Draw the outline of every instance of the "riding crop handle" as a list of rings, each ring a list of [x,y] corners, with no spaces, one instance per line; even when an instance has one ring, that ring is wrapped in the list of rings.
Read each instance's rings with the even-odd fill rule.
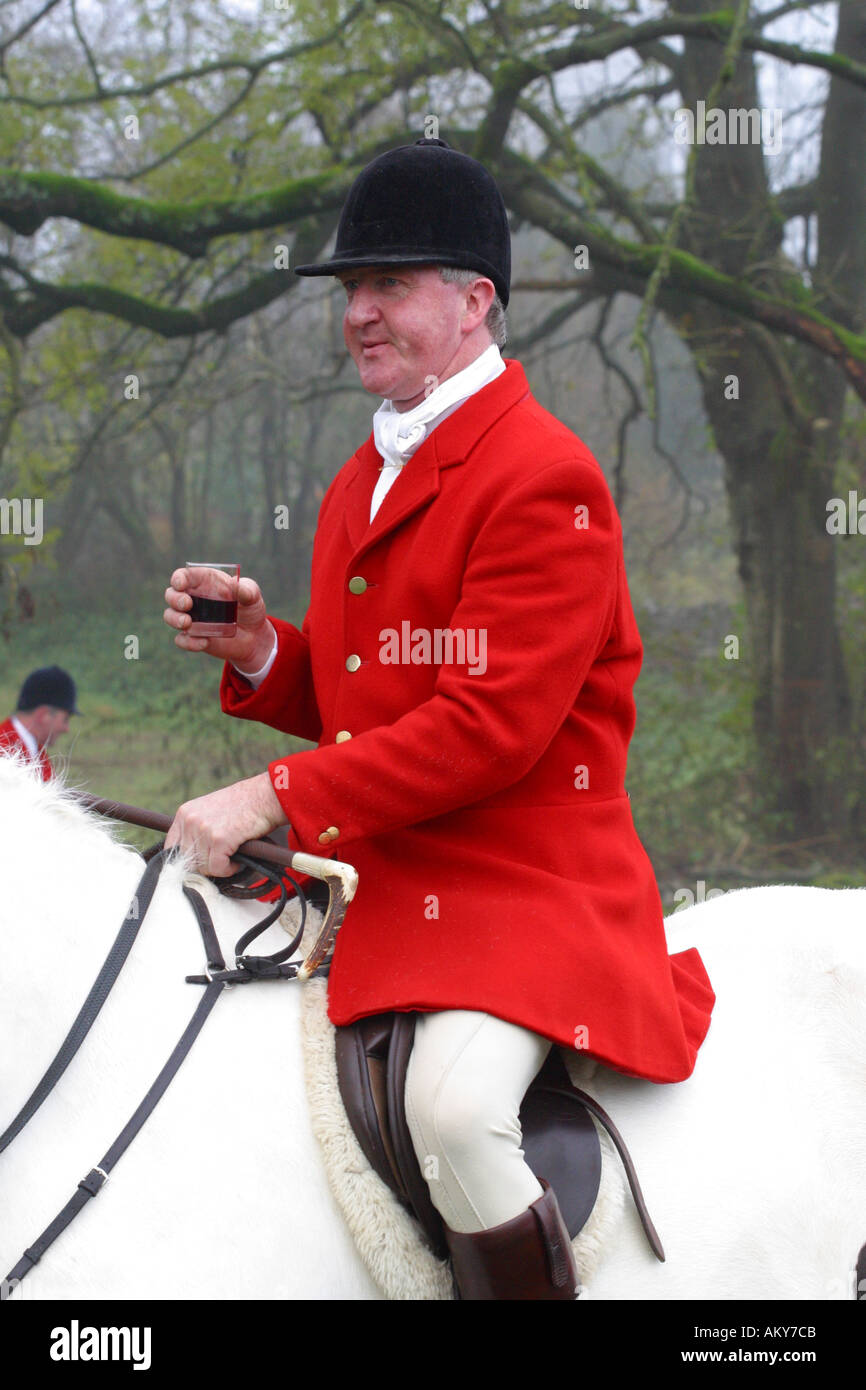
[[[332,949],[337,932],[343,921],[346,911],[356,892],[359,875],[354,867],[339,861],[325,859],[299,851],[291,857],[291,868],[318,878],[327,884],[329,891],[329,900],[326,915],[316,941],[311,951],[298,970],[297,978],[302,981],[308,980],[324,962]]]
[[[301,851],[295,853],[282,849],[269,841],[251,840],[237,846],[237,852],[306,874],[325,883],[329,890],[329,901],[321,929],[312,949],[298,970],[297,979],[307,980],[326,959],[357,888],[358,875],[354,867],[343,862],[314,855]],[[107,817],[166,834],[172,823],[173,817],[83,793],[75,793],[77,799],[89,809]]]

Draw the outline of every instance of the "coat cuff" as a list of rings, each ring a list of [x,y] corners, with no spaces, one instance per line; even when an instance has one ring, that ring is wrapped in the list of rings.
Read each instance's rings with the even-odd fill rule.
[[[322,727],[313,685],[308,641],[305,635],[291,624],[268,614],[277,636],[277,652],[268,673],[256,688],[228,662],[223,669],[220,690],[221,705],[224,712],[232,716],[256,721],[288,734],[315,742],[321,738]]]
[[[271,783],[289,824],[289,845],[293,852],[299,850],[323,857],[343,857],[342,846],[364,835],[362,827],[345,814],[345,808],[337,817],[341,824],[334,824],[335,814],[329,814],[328,805],[333,806],[334,798],[327,793],[328,776],[325,766],[329,755],[341,753],[338,745],[331,748],[305,751],[272,761],[268,768]]]
[[[278,652],[278,640],[275,633],[274,636],[271,651],[265,663],[255,672],[245,671],[233,663],[235,671],[251,685],[253,689],[257,689],[264,681],[272,668]]]

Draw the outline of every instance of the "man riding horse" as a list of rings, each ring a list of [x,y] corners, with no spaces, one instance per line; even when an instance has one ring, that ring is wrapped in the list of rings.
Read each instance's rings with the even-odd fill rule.
[[[404,1098],[410,1133],[434,1205],[444,1219],[458,1287],[464,1299],[574,1299],[578,1281],[555,1195],[524,1162],[518,1111],[552,1044],[579,1049],[625,1073],[667,1083],[690,1076],[715,999],[697,950],[669,957],[653,870],[634,829],[624,778],[642,650],[625,580],[620,523],[601,469],[582,441],[535,402],[520,363],[500,356],[510,284],[510,236],[502,195],[485,167],[439,140],[425,139],[383,154],[364,169],[347,196],[331,260],[296,268],[300,275],[336,275],[346,290],[344,337],[366,391],[382,398],[371,435],[338,473],[322,501],[314,544],[309,611],[300,629],[268,614],[258,584],[242,579],[235,639],[188,638],[191,572],[176,570],[165,598],[177,645],[226,659],[221,691],[223,710],[316,742],[317,748],[276,759],[263,774],[181,806],[167,842],[191,849],[204,872],[225,876],[236,845],[289,823],[289,847],[319,854],[333,848],[359,871],[359,889],[337,941],[329,982],[329,1016],[338,1026],[385,1010],[419,1012]]]

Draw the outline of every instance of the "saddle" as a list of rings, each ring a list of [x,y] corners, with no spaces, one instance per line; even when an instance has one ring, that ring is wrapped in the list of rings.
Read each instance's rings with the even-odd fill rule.
[[[367,1017],[336,1029],[336,1055],[339,1089],[349,1119],[360,1146],[372,1168],[418,1222],[433,1252],[441,1259],[449,1255],[442,1218],[433,1205],[414,1150],[405,1115],[404,1098],[406,1073],[414,1036],[416,1013],[396,1012]],[[659,1260],[665,1260],[663,1248],[645,1205],[632,1160],[611,1119],[592,1097],[572,1085],[558,1047],[554,1047],[524,1097],[519,1115],[526,1161],[539,1179],[544,1178],[554,1190],[569,1234],[573,1240],[587,1222],[599,1192],[602,1159],[600,1140],[592,1115],[605,1127],[619,1153],[648,1242]]]

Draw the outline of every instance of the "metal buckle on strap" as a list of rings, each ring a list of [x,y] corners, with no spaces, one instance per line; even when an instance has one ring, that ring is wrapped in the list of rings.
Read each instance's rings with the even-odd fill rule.
[[[78,1183],[78,1187],[85,1190],[92,1196],[97,1196],[109,1178],[109,1173],[97,1165],[89,1172],[85,1178]]]

